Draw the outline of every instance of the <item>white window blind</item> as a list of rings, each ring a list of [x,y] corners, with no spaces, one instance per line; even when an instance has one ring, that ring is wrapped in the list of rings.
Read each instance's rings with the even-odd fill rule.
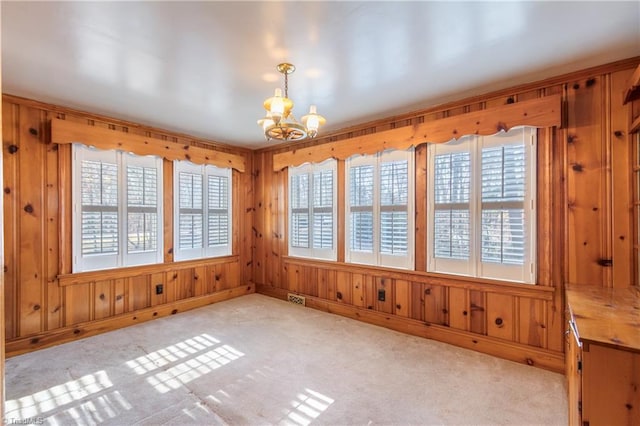
[[[413,217],[414,194],[413,175],[414,165],[413,150],[385,152],[376,155],[355,157],[347,160],[347,194],[346,221],[349,238],[345,258],[349,262],[413,269],[414,232]]]
[[[224,169],[209,165],[197,165],[187,161],[174,161],[174,191],[178,201],[175,205],[175,228],[178,232],[174,236],[174,260],[184,260],[218,256],[230,255],[232,251],[231,242],[232,234],[231,189],[231,169]]]
[[[531,283],[535,281],[535,128],[518,128],[487,137],[467,137],[444,144],[434,144],[429,147],[430,162],[428,248],[430,252],[428,270]]]
[[[289,167],[289,255],[296,256],[332,260],[337,260],[336,213],[337,213],[336,198],[337,162],[332,159],[319,164],[308,164],[301,167]]]
[[[157,202],[162,198],[161,190],[162,159],[153,156],[143,157],[112,150],[108,151],[94,149],[78,144],[73,145],[73,195],[74,203],[72,224],[73,242],[73,271],[76,272],[162,262],[162,252],[161,205]]]

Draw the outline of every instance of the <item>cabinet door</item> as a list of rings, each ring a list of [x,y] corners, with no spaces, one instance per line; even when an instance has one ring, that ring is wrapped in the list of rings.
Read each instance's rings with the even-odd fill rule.
[[[590,344],[583,349],[583,407],[582,417],[584,422],[588,422],[591,426],[604,425],[640,425],[640,390],[637,385],[640,381],[640,354],[594,344]]]

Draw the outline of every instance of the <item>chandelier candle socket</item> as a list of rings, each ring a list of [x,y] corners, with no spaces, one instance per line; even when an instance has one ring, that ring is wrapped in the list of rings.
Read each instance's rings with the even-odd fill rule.
[[[295,66],[289,63],[282,63],[277,66],[277,70],[284,75],[284,97],[280,88],[275,89],[274,96],[269,98],[264,101],[264,107],[267,112],[265,118],[258,120],[258,124],[262,127],[267,140],[274,139],[284,141],[299,141],[308,138],[313,138],[317,135],[319,127],[326,122],[325,118],[318,114],[315,105],[310,106],[309,114],[302,117],[302,124],[298,122],[292,114],[292,110],[294,105],[292,100],[288,98],[288,75],[295,71]]]

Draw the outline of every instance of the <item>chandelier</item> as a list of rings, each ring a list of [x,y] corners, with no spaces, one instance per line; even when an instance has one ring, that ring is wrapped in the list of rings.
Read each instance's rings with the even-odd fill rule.
[[[277,66],[277,70],[284,75],[284,98],[280,88],[276,88],[274,96],[269,98],[264,101],[264,107],[267,113],[265,118],[258,120],[258,125],[262,126],[266,139],[269,140],[274,139],[284,141],[299,141],[308,138],[314,138],[318,132],[318,128],[326,122],[325,118],[317,114],[315,105],[310,106],[309,114],[302,117],[300,124],[295,118],[292,113],[293,105],[293,101],[288,98],[288,75],[295,71],[295,66],[289,63],[282,63]]]

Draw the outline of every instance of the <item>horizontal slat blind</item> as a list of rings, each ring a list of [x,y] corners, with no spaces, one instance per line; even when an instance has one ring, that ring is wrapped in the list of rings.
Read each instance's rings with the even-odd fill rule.
[[[483,148],[481,157],[482,185],[482,219],[481,260],[485,262],[519,265],[524,264],[525,250],[525,223],[524,208],[525,186],[525,150],[524,141],[502,146]]]
[[[408,162],[405,160],[401,161],[381,162],[380,169],[380,250],[383,253],[399,255],[407,253],[408,248],[407,244],[408,222],[407,206],[408,198]]]
[[[127,251],[131,253],[152,252],[158,250],[158,197],[158,174],[156,168],[137,166],[127,166]]]
[[[350,176],[349,185],[350,213],[350,249],[352,250],[373,253],[373,236],[374,230],[373,225],[374,179],[374,167],[369,165],[351,167],[349,171]]]
[[[89,160],[83,160],[81,164],[81,207],[82,213],[81,226],[82,256],[118,253],[118,232],[119,228],[118,213],[118,165],[113,163]]]
[[[468,259],[470,252],[470,217],[471,161],[470,152],[453,152],[435,156],[434,185],[434,233],[433,244],[434,256],[438,258]]]
[[[184,249],[201,248],[203,245],[203,176],[200,174],[184,172],[179,172],[179,248]]]
[[[313,247],[323,249],[328,249],[332,248],[333,242],[333,196],[334,192],[333,183],[333,172],[330,170],[324,170],[313,173]]]
[[[229,201],[228,192],[229,178],[225,176],[220,176],[208,175],[208,247],[225,245],[228,244],[229,236],[229,217],[228,213]]]
[[[291,176],[290,184],[291,186],[291,225],[290,232],[291,244],[293,247],[306,248],[310,248],[310,239],[309,206],[310,174],[308,173]]]

